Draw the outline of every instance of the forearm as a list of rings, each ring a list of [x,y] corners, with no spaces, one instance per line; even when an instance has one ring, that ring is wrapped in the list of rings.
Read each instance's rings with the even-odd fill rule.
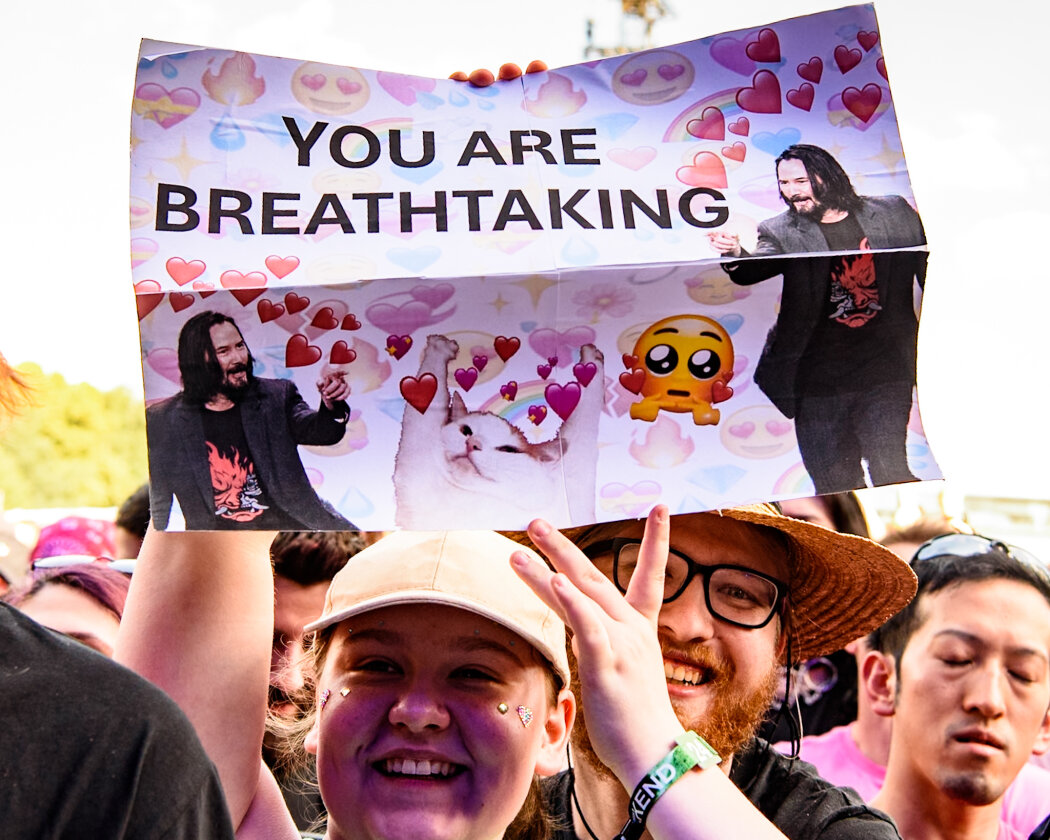
[[[115,658],[164,689],[186,713],[219,772],[235,826],[241,820],[255,794],[259,773],[259,756],[265,720],[273,626],[273,584],[268,548],[274,534],[263,532],[158,532],[148,531],[140,553],[119,632]]]

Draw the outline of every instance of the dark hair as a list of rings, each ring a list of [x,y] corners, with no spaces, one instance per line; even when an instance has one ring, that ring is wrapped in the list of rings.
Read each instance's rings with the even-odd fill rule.
[[[817,201],[826,206],[835,209],[856,212],[861,208],[861,199],[856,193],[845,170],[831,154],[822,148],[806,144],[794,144],[785,149],[775,161],[777,169],[783,160],[797,160],[802,162],[810,179],[813,194]]]
[[[116,526],[120,527],[141,539],[145,536],[150,520],[149,484],[146,483],[137,488],[132,494],[128,496],[120,506],[115,519]]]
[[[94,563],[79,564],[35,571],[27,582],[5,594],[3,600],[16,607],[29,600],[47,586],[61,585],[81,591],[90,596],[119,620],[121,619],[131,579],[126,575],[105,565]]]
[[[324,532],[300,531],[286,531],[278,534],[271,545],[270,551],[275,573],[303,586],[330,581],[352,556],[367,546],[366,538],[358,531]]]
[[[235,321],[229,316],[213,311],[205,311],[188,320],[181,329],[178,342],[178,361],[185,399],[192,404],[202,405],[221,391],[223,373],[217,360],[210,332],[212,327],[224,323],[229,323],[240,332]],[[248,352],[248,367],[250,372],[254,360]]]
[[[917,593],[911,602],[867,637],[871,648],[892,656],[898,663],[910,638],[921,625],[920,604],[922,596],[965,583],[992,580],[1012,580],[1032,586],[1050,603],[1050,570],[1042,571],[1010,554],[1005,546],[990,542],[987,552],[970,556],[946,554],[927,557],[921,560],[912,559],[911,565],[918,579]]]

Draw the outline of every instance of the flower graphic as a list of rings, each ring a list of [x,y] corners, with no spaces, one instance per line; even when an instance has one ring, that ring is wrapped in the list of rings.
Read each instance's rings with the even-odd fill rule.
[[[611,283],[599,283],[584,289],[577,290],[572,296],[571,301],[578,306],[577,315],[588,318],[595,324],[602,316],[612,318],[625,316],[632,310],[635,299],[635,293],[627,288],[620,287]]]

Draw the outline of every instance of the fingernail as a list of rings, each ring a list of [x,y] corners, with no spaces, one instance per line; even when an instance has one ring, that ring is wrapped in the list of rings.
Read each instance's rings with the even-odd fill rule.
[[[552,529],[549,523],[543,520],[534,520],[529,527],[529,531],[537,536],[544,537],[551,533]]]

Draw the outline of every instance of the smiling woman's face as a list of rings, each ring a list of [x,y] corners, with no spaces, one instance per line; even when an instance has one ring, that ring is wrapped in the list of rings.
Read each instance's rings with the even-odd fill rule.
[[[432,840],[501,837],[526,798],[534,774],[555,772],[561,755],[560,745],[552,748],[548,720],[564,715],[563,701],[551,706],[548,669],[531,645],[506,628],[470,612],[444,605],[417,604],[387,607],[344,620],[336,629],[317,690],[330,692],[306,747],[316,752],[319,784],[329,815],[329,838],[406,838]],[[530,708],[533,720],[526,726],[518,706]]]

